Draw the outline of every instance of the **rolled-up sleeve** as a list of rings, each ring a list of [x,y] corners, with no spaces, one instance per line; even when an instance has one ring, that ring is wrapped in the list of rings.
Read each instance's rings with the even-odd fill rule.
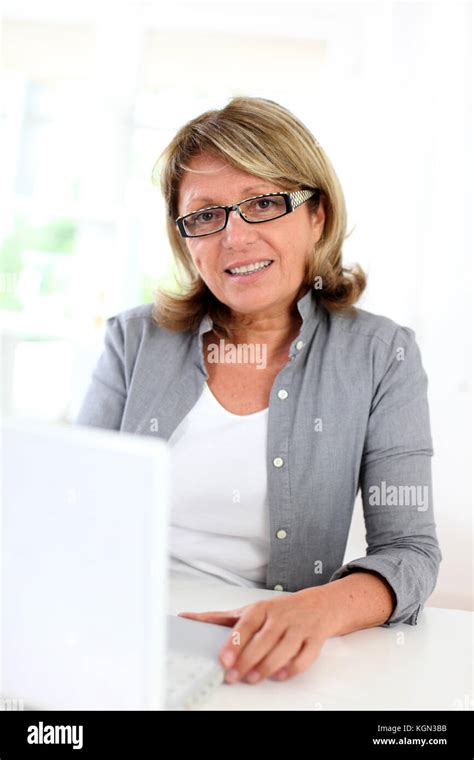
[[[414,626],[426,600],[434,590],[442,557],[437,538],[433,507],[431,460],[433,454],[427,394],[427,379],[413,329],[397,326],[391,345],[386,344],[375,360],[374,375],[376,379],[359,475],[366,530],[367,556],[348,562],[331,576],[330,581],[336,580],[354,571],[366,570],[377,573],[389,583],[396,597],[396,604],[390,617],[382,626],[387,627],[403,622]]]
[[[75,420],[74,424],[119,430],[127,397],[126,379],[124,365],[124,337],[123,330],[118,316],[108,318],[106,326],[103,350],[92,374],[90,383]]]

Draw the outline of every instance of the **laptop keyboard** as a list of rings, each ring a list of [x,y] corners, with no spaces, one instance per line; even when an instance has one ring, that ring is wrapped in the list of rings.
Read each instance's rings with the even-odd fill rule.
[[[217,662],[213,662],[209,657],[200,656],[195,654],[189,655],[179,652],[167,652],[166,661],[167,678],[166,703],[169,709],[190,709],[203,700],[224,681],[224,669]]]

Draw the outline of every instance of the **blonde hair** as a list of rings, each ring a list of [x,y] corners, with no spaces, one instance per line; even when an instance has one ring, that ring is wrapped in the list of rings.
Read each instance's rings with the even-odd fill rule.
[[[322,287],[314,290],[319,303],[330,311],[347,310],[358,300],[366,285],[366,276],[358,265],[350,268],[342,266],[342,246],[346,237],[347,219],[345,200],[338,178],[327,156],[311,132],[290,111],[273,101],[255,97],[234,97],[223,109],[208,111],[186,123],[177,133],[159,157],[152,170],[152,182],[157,185],[156,175],[159,171],[162,192],[167,205],[167,232],[176,263],[181,293],[177,294],[157,288],[152,318],[160,325],[175,332],[196,329],[206,314],[212,318],[214,331],[223,337],[232,338],[232,314],[230,309],[215,297],[197,271],[184,240],[180,235],[174,221],[178,215],[178,196],[180,181],[190,159],[205,152],[223,159],[229,164],[246,172],[288,188],[320,189],[320,194],[307,202],[314,212],[321,201],[326,212],[323,233],[307,262],[304,279],[296,300],[315,285],[316,277]]]

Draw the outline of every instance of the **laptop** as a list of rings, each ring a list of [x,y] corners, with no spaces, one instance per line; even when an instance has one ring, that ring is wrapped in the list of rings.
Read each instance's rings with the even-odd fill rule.
[[[168,615],[168,568],[167,537],[169,513],[169,450],[164,440],[76,425],[9,420],[0,427],[1,500],[0,504],[1,556],[0,697],[17,701],[29,710],[181,710],[195,707],[224,680],[224,670],[217,656],[229,634],[228,627]]]

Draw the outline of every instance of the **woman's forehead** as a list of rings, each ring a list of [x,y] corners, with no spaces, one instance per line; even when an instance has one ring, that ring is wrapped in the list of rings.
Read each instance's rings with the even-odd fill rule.
[[[220,172],[228,168],[233,168],[225,159],[219,156],[206,153],[201,153],[201,154],[194,156],[188,161],[186,165],[192,171],[186,172],[187,174],[200,173],[211,174]]]
[[[257,176],[246,172],[229,164],[222,159],[211,156],[200,156],[192,159],[187,165],[189,169],[184,170],[180,184],[179,193],[180,203],[211,202],[218,202],[218,196],[231,193],[232,197],[237,193],[249,194],[263,192],[274,187],[273,183]]]
[[[222,159],[215,157],[205,157],[201,156],[192,159],[187,165],[187,169],[183,171],[181,182],[181,188],[185,189],[199,187],[211,187],[227,183],[232,179],[234,181],[264,181],[253,175],[233,166]]]

